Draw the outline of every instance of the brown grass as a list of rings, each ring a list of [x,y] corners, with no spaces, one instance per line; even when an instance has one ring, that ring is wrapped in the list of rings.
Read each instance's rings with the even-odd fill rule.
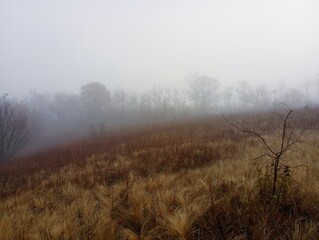
[[[314,129],[306,130],[297,151],[289,154],[289,161],[301,163],[305,166],[295,169],[293,175],[295,182],[290,183],[288,196],[280,203],[267,202],[258,194],[256,164],[255,157],[262,153],[262,147],[255,138],[244,137],[229,127],[219,118],[170,124],[136,130],[129,130],[99,139],[92,139],[21,158],[0,167],[0,239],[191,239],[319,239],[319,146],[319,131]],[[264,121],[261,116],[255,115],[250,125],[256,127]],[[297,128],[301,128],[307,121],[297,121]],[[275,142],[275,132],[267,137]]]

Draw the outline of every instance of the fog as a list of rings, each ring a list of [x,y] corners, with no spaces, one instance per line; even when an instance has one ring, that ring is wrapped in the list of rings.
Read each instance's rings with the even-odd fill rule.
[[[30,150],[62,143],[115,128],[173,120],[206,114],[217,114],[222,110],[226,112],[240,112],[272,109],[280,103],[295,107],[313,107],[319,105],[319,4],[318,0],[244,1],[229,0],[185,1],[151,1],[147,0],[125,1],[95,1],[73,0],[44,1],[0,0],[0,95],[7,93],[11,100],[26,107],[31,131]]]
[[[237,82],[244,80],[250,83],[278,86],[280,82],[297,84],[306,79],[314,80],[318,78],[319,54],[319,2],[315,0],[256,1],[252,0],[240,1],[231,0],[221,1],[214,0],[200,1],[150,1],[146,0],[128,1],[93,1],[73,0],[43,1],[1,0],[0,5],[0,75],[1,91],[22,98],[29,94],[30,89],[36,89],[40,92],[51,93],[62,91],[77,93],[83,84],[93,81],[99,81],[110,89],[123,88],[138,90],[147,90],[155,85],[180,88],[185,86],[185,77],[195,72],[216,78],[224,84],[233,85]]]

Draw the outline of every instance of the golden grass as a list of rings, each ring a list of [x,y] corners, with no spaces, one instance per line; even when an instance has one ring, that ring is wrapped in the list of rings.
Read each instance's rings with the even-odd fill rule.
[[[259,195],[256,186],[257,177],[255,157],[262,153],[262,148],[254,138],[241,136],[219,120],[211,120],[167,125],[114,136],[99,140],[99,147],[89,142],[76,144],[36,155],[31,156],[1,167],[0,198],[0,239],[167,239],[318,239],[319,233],[319,130],[306,131],[297,151],[289,154],[289,161],[301,163],[305,166],[294,170],[293,177],[302,187],[292,182],[286,199],[279,204],[267,203]]]

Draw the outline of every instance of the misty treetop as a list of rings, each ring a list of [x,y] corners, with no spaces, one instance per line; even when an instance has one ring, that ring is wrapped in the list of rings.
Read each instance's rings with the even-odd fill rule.
[[[83,104],[87,105],[87,107],[96,109],[97,110],[102,110],[104,109],[110,104],[111,100],[111,93],[102,83],[96,82],[91,82],[81,87],[80,96],[80,97],[83,102]]]

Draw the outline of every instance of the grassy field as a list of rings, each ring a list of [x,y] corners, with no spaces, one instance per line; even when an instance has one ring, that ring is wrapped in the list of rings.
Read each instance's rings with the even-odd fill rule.
[[[287,153],[284,160],[296,168],[291,167],[284,195],[275,199],[262,195],[263,173],[256,170],[264,160],[255,158],[264,153],[264,148],[258,139],[235,130],[221,118],[217,117],[165,124],[137,129],[129,129],[42,152],[21,158],[0,166],[0,239],[179,239],[296,239],[319,239],[319,132],[316,112],[304,112],[293,119],[293,130],[304,133],[294,150]],[[276,117],[270,114],[255,114],[247,117],[231,115],[230,120],[243,122],[253,129],[259,129],[267,122],[275,121]],[[280,129],[279,125],[264,135],[268,142],[276,146],[278,133]]]

